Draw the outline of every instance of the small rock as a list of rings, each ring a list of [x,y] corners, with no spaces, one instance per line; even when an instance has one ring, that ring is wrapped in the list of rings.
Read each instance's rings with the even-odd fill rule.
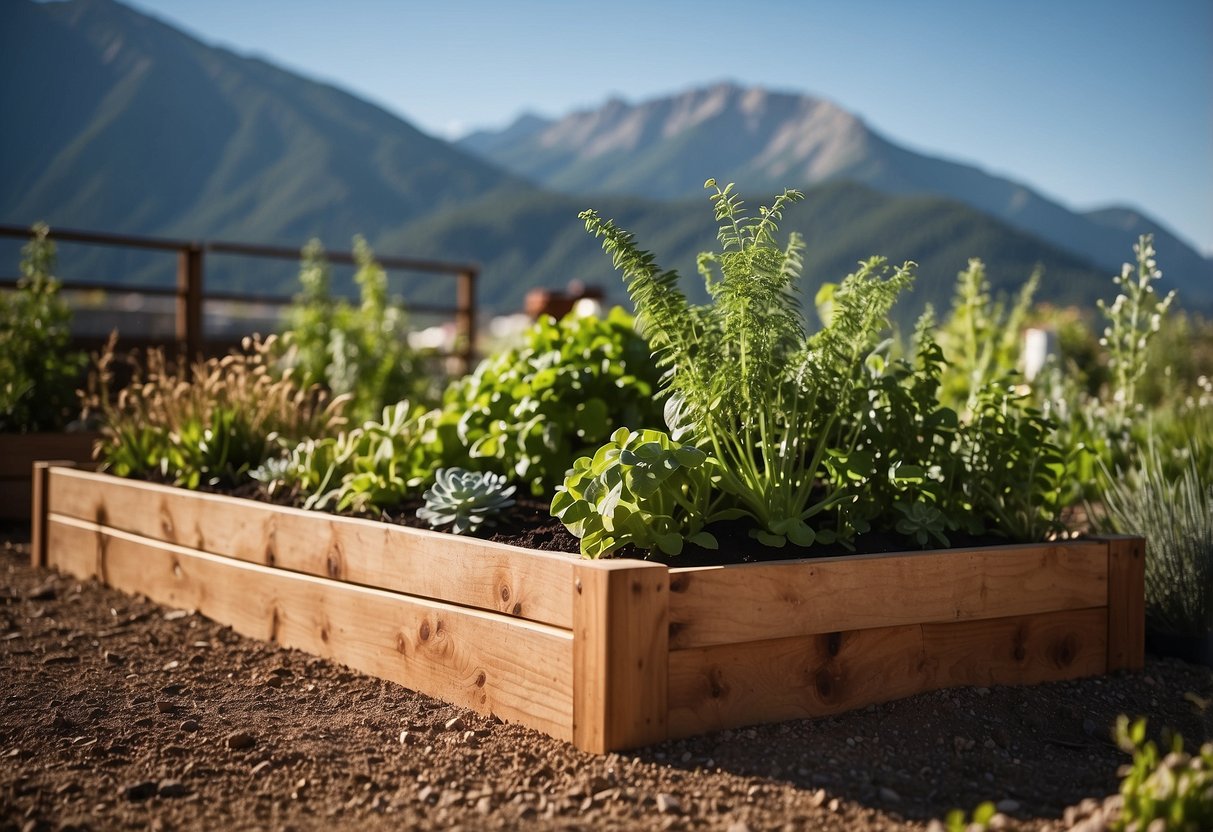
[[[58,596],[53,581],[49,581],[35,589],[30,591],[26,599],[32,601],[46,601],[53,600]]]
[[[162,666],[162,670],[166,671],[170,671],[178,668],[180,663],[176,659],[168,662]]]
[[[177,708],[176,704],[168,700],[158,700],[155,704],[158,712],[162,714],[171,714],[176,712]]]
[[[228,735],[225,741],[226,747],[231,750],[246,750],[254,747],[257,743],[256,737],[252,734],[246,731],[237,731]]]
[[[436,804],[441,794],[439,790],[427,785],[418,791],[418,800],[423,803],[430,804]]]
[[[120,665],[126,663],[126,657],[122,654],[107,650],[103,655],[105,661],[109,664],[116,665]]]
[[[173,621],[182,619],[190,615],[189,611],[177,609],[179,610],[171,610],[164,613],[162,618],[166,621]]]
[[[419,743],[420,739],[416,732],[407,730],[402,730],[399,735],[399,742],[403,745],[415,745]]]
[[[444,725],[444,729],[448,731],[462,731],[466,730],[466,724],[462,717],[457,716],[447,721]]]
[[[840,802],[838,798],[832,798],[827,805],[828,810],[832,813],[838,813],[840,808]]]
[[[820,808],[825,802],[827,795],[825,789],[817,789],[810,798],[810,805],[814,808]]]
[[[674,796],[664,793],[659,793],[656,798],[656,804],[658,811],[664,814],[682,814],[682,807],[679,801]]]
[[[190,733],[198,731],[200,727],[198,722],[192,719],[189,719],[182,722],[180,726],[180,730]]]
[[[896,803],[901,801],[901,796],[892,788],[881,786],[878,791],[880,797],[883,801]]]
[[[483,796],[476,802],[475,810],[482,815],[487,815],[491,814],[493,807],[491,798],[488,796]]]
[[[122,792],[123,797],[129,801],[140,801],[148,799],[156,795],[158,790],[158,782],[149,780],[140,782],[123,787]]]
[[[191,792],[185,784],[178,780],[165,780],[160,782],[158,788],[158,793],[160,797],[169,798],[182,797],[186,796]]]
[[[284,681],[282,677],[274,675],[271,675],[264,680],[264,686],[272,688],[281,688]]]
[[[1016,812],[1020,809],[1020,803],[1012,798],[1007,798],[997,802],[996,808],[999,812],[1007,814],[1012,814]]]

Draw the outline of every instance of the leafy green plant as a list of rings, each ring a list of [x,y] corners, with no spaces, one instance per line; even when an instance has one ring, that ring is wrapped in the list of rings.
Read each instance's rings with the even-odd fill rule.
[[[387,277],[366,241],[360,236],[354,238],[355,280],[360,290],[360,305],[331,297],[329,269],[319,240],[311,240],[303,250],[300,280],[303,289],[287,312],[287,331],[281,341],[280,363],[293,370],[303,384],[321,384],[336,395],[350,396],[350,416],[359,420],[371,419],[386,404],[408,398],[414,402],[431,401],[437,397],[427,369],[425,356],[408,346],[408,317],[403,304],[388,297]]]
[[[680,555],[685,541],[714,550],[717,546],[715,536],[703,529],[708,522],[730,516],[729,512],[718,512],[719,497],[712,482],[717,463],[696,447],[679,444],[662,431],[621,428],[591,457],[578,458],[552,500],[551,511],[580,541],[582,555],[596,559],[628,544],[672,556]]]
[[[474,472],[456,468],[437,470],[434,484],[424,492],[425,505],[417,510],[416,516],[435,528],[450,525],[452,533],[461,534],[476,531],[480,526],[493,523],[496,515],[514,504],[513,495],[516,486],[508,486],[505,476],[486,472]]]
[[[143,359],[127,356],[133,381],[115,395],[112,390],[115,357],[112,338],[92,373],[86,407],[98,415],[103,429],[96,453],[107,469],[120,476],[157,477],[187,488],[239,484],[253,470],[307,436],[324,436],[335,432],[344,421],[345,397],[330,398],[323,390],[298,386],[290,375],[279,377],[269,371],[274,342],[245,339],[242,351],[194,364],[189,375],[171,365],[161,350],[149,350]]]
[[[1145,589],[1147,622],[1151,632],[1182,636],[1205,636],[1213,631],[1213,480],[1202,474],[1195,452],[1189,454],[1186,467],[1179,476],[1172,478],[1168,473],[1157,442],[1151,441],[1135,468],[1115,475],[1105,472],[1107,485],[1103,494],[1103,513],[1099,520],[1108,531],[1143,535],[1146,539]]]
[[[995,381],[978,391],[970,420],[961,427],[957,450],[964,475],[963,486],[975,524],[1018,541],[1042,540],[1063,528],[1060,519],[1066,493],[1066,458],[1062,449],[1053,442],[1056,425],[1044,412],[1030,405],[1029,391]]]
[[[1196,832],[1213,828],[1213,744],[1205,743],[1196,755],[1185,752],[1183,738],[1176,733],[1172,738],[1169,753],[1162,757],[1155,742],[1146,739],[1146,720],[1138,720],[1130,724],[1128,717],[1122,715],[1117,719],[1116,740],[1121,749],[1133,757],[1132,763],[1121,768],[1122,780],[1120,791],[1123,801],[1118,818],[1113,818],[1109,828],[1116,830],[1153,829],[1158,821],[1167,832]]]
[[[604,444],[617,424],[661,425],[661,409],[652,399],[657,380],[645,341],[634,330],[632,317],[616,307],[604,318],[570,315],[558,322],[544,316],[524,334],[521,344],[484,359],[474,372],[448,389],[443,411],[431,435],[434,453],[447,465],[474,468],[490,466],[529,486],[534,494],[551,494],[575,459]]]
[[[817,335],[806,337],[793,289],[801,268],[802,240],[794,233],[783,248],[774,239],[784,206],[802,196],[787,190],[752,219],[730,185],[722,189],[709,179],[722,251],[700,255],[699,268],[713,302],[704,307],[692,307],[678,285],[678,273],[659,269],[652,254],[636,248],[632,236],[590,210],[582,213],[588,231],[600,237],[622,275],[637,312],[638,329],[651,345],[662,376],[666,421],[674,439],[688,438],[717,461],[718,488],[757,523],[753,535],[768,545],[849,539],[855,532],[840,515],[832,524],[827,516],[847,498],[846,483],[871,476],[870,461],[856,451],[859,433],[856,403],[867,398],[861,385],[865,357],[876,346],[894,301],[912,279],[910,263],[891,271],[881,257],[868,260],[833,291],[830,319]]]
[[[22,248],[21,276],[15,293],[0,293],[0,432],[29,432],[61,429],[78,414],[75,390],[78,377],[88,361],[84,353],[69,349],[71,312],[59,295],[60,284],[53,276],[56,258],[55,247],[49,236],[49,227],[40,223],[33,227],[33,238]]]
[[[423,485],[430,480],[439,464],[429,452],[426,437],[435,413],[403,401],[384,407],[380,421],[371,420],[334,436],[306,439],[285,450],[280,456],[250,473],[271,494],[283,491],[293,494],[306,509],[366,512],[391,508],[420,493]]]

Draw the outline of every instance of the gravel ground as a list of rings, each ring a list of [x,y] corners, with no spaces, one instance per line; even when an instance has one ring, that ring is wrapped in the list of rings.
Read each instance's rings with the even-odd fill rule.
[[[485,718],[308,655],[244,638],[199,616],[29,566],[23,530],[0,528],[0,653],[0,830],[137,829],[548,829],[895,830],[928,828],[951,809],[998,801],[1007,829],[1066,830],[1117,789],[1117,770],[1127,759],[1108,739],[1118,713],[1149,716],[1152,734],[1169,725],[1194,744],[1213,738],[1213,670],[1151,657],[1144,672],[1025,688],[971,688],[928,694],[832,718],[788,722],[667,743],[632,753],[592,756],[522,727]]]

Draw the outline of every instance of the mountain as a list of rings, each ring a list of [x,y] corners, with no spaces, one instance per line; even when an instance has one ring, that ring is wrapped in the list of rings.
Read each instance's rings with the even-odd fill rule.
[[[703,124],[728,126],[737,88],[685,98],[661,118],[639,118],[636,108],[617,101],[584,125],[524,116],[510,130],[470,137],[460,149],[346,92],[204,43],[111,0],[74,0],[58,3],[0,0],[0,108],[6,119],[0,134],[0,221],[191,238],[233,239],[297,246],[317,235],[331,248],[346,248],[353,233],[365,233],[380,254],[480,261],[484,266],[477,300],[485,312],[513,312],[531,286],[562,286],[573,278],[601,284],[622,300],[621,282],[576,215],[589,206],[618,220],[664,263],[686,273],[691,294],[704,296],[695,276],[695,254],[715,246],[715,221],[700,187],[705,176],[735,177],[758,204],[791,175],[773,161],[738,167],[753,136],[742,132],[702,156]],[[823,175],[806,200],[787,213],[785,230],[801,230],[807,238],[806,297],[824,280],[838,280],[873,253],[920,263],[918,288],[897,313],[905,323],[928,301],[945,306],[956,274],[972,256],[985,258],[996,289],[1014,290],[1039,262],[1047,269],[1041,299],[1085,303],[1110,293],[1109,269],[1013,227],[995,216],[947,197],[852,184],[858,177]],[[876,146],[862,123],[830,104],[751,91],[742,95],[753,114],[755,137],[769,134],[774,123],[817,124],[823,129],[802,134],[785,126],[783,145],[818,144],[798,151],[803,171],[860,170],[854,148]],[[597,197],[555,193],[528,180],[550,182],[561,165],[519,170],[525,159],[555,158],[519,149],[508,171],[472,153],[503,154],[555,129],[570,159],[582,144],[618,154],[597,162],[597,176],[615,187],[594,187]],[[60,275],[134,283],[172,280],[171,257],[155,266],[133,255],[116,257],[85,247],[62,246]],[[208,285],[226,290],[291,293],[296,289],[295,266],[208,256]],[[406,279],[409,299],[450,301],[450,282]],[[1115,236],[1141,220],[1111,210],[1084,221]],[[665,178],[660,200],[632,195],[645,181]],[[0,263],[15,265],[15,247],[0,246]],[[337,270],[335,284],[348,288],[348,272]],[[1117,259],[1130,256],[1127,243],[1116,250]],[[1159,258],[1171,274],[1165,249]]]
[[[1151,231],[1169,281],[1191,302],[1213,305],[1213,264],[1153,219],[1134,211],[1115,209],[1084,214],[1073,212],[1027,186],[963,164],[917,153],[895,144],[834,103],[814,97],[723,83],[632,105],[615,97],[596,109],[576,112],[554,121],[528,115],[501,131],[480,131],[462,139],[460,146],[535,182],[567,193],[632,195],[653,199],[679,199],[699,193],[706,175],[756,191],[775,191],[784,187],[802,188],[829,181],[853,181],[892,195],[936,195],[959,201],[1110,271],[1118,271],[1140,233]]]
[[[916,286],[895,311],[895,320],[907,328],[928,302],[941,314],[947,310],[958,273],[974,255],[985,259],[994,293],[1013,294],[1039,263],[1045,270],[1038,297],[1057,303],[1089,306],[1112,289],[1111,279],[1086,262],[959,203],[937,197],[891,196],[848,182],[834,182],[809,189],[805,200],[786,209],[782,229],[802,232],[807,245],[802,296],[809,305],[821,282],[837,281],[855,269],[857,261],[879,254],[896,263],[911,259],[919,265]],[[590,206],[634,234],[638,245],[655,253],[662,268],[676,268],[684,278],[684,290],[698,302],[707,296],[695,269],[698,252],[717,248],[712,208],[706,197],[670,203],[621,196],[583,197],[558,196],[531,191],[505,201],[492,197],[420,220],[385,238],[385,245],[422,256],[476,257],[484,264],[486,304],[501,309],[518,309],[529,286],[561,286],[574,279],[604,287],[615,301],[624,300],[622,282],[597,240],[586,233],[576,213]],[[746,201],[754,211],[761,197]]]
[[[0,138],[0,221],[26,223],[39,218],[55,225],[179,237],[208,237],[294,244],[318,234],[333,248],[347,248],[354,232],[371,237],[435,210],[465,202],[511,183],[513,177],[346,92],[198,41],[154,19],[109,0],[77,0],[59,3],[0,0],[0,110],[6,119]]]

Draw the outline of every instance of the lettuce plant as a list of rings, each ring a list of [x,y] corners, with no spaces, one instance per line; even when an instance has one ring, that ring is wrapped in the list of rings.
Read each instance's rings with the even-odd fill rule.
[[[661,409],[652,399],[657,380],[646,342],[634,331],[632,317],[617,307],[604,318],[570,315],[559,322],[543,317],[524,334],[521,344],[485,359],[474,372],[447,390],[445,407],[431,434],[434,452],[447,464],[470,468],[490,467],[528,485],[534,494],[551,494],[575,459],[604,444],[618,424],[660,425]]]
[[[631,235],[589,210],[582,214],[588,231],[600,237],[622,275],[636,309],[638,329],[651,345],[662,376],[666,421],[674,439],[688,438],[717,461],[718,488],[733,499],[736,507],[755,520],[754,537],[769,545],[780,546],[788,540],[803,546],[852,537],[856,530],[836,511],[848,496],[846,484],[871,477],[870,459],[856,452],[859,442],[857,406],[867,398],[863,383],[864,360],[877,344],[895,299],[912,281],[911,263],[891,270],[882,258],[872,258],[841,283],[833,294],[830,321],[810,338],[804,329],[794,288],[801,269],[802,239],[794,233],[782,248],[775,238],[784,207],[802,195],[787,190],[751,219],[730,185],[722,189],[709,179],[722,251],[700,255],[699,268],[713,302],[703,307],[692,306],[679,288],[677,272],[660,270],[651,254],[636,247]]]
[[[582,554],[593,559],[629,544],[674,556],[680,554],[685,541],[711,549],[717,548],[716,538],[703,527],[711,521],[727,515],[715,512],[713,476],[716,465],[702,450],[673,441],[667,434],[654,430],[632,431],[625,427],[615,431],[610,442],[600,447],[592,457],[580,457],[552,500],[551,511],[579,540]]]

